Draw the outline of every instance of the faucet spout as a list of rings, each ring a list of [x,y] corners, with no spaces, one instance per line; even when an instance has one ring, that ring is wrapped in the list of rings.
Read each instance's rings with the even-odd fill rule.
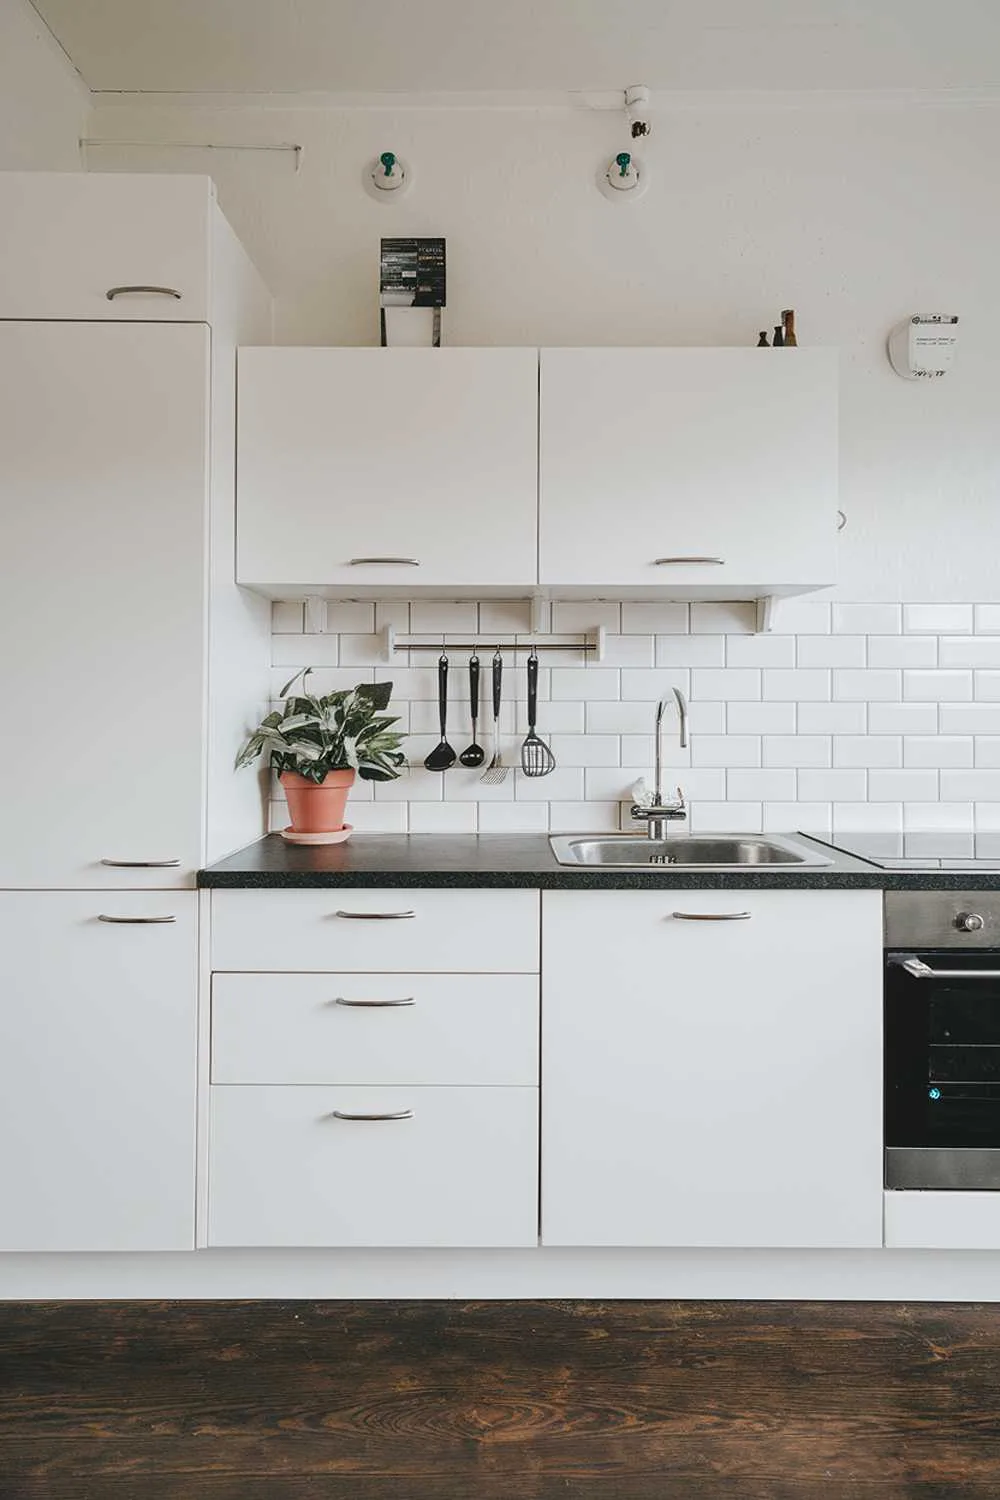
[[[669,704],[669,699],[665,698],[658,703],[655,724],[655,771],[654,784],[655,804],[659,807],[663,805],[662,773],[663,769],[662,725],[665,712]],[[680,688],[674,686],[672,690],[676,703],[679,720],[679,746],[683,749],[688,747],[688,703],[685,695]]]

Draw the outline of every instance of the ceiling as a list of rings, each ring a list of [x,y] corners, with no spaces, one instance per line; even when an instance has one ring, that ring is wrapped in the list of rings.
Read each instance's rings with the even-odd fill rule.
[[[950,89],[1000,86],[1000,0],[82,0],[30,0],[94,91],[338,93],[515,91],[548,93],[618,89],[644,82],[655,90],[792,89]]]

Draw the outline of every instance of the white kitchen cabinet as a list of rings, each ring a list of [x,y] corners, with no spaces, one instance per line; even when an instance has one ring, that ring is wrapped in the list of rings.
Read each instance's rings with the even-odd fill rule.
[[[242,1087],[213,1087],[211,1110],[209,1241],[210,1246],[461,1246],[501,1247],[537,1245],[537,1089],[529,1087]],[[342,1114],[391,1118],[339,1119]]]
[[[543,1003],[542,1244],[571,1246],[878,1247],[882,1242],[881,897],[876,891],[659,890],[543,893]]]
[[[0,845],[0,889],[193,886],[196,868],[257,836],[263,825],[260,790],[252,774],[233,771],[235,751],[266,700],[270,625],[265,603],[234,583],[235,344],[241,330],[265,336],[270,304],[242,248],[213,204],[208,179],[115,179],[81,175],[38,184],[34,174],[0,174],[0,202],[20,192],[27,209],[65,213],[61,264],[71,285],[96,249],[78,219],[97,226],[113,201],[156,243],[206,257],[205,239],[191,205],[204,203],[218,276],[209,307],[213,324],[72,320],[84,301],[50,307],[17,297],[12,268],[0,259],[0,307],[50,315],[0,321],[0,632],[5,643],[0,684],[11,722],[0,746],[0,780],[4,835]],[[20,243],[19,221],[4,246]]]
[[[238,545],[237,578],[242,584],[279,596],[324,592],[368,596],[399,588],[416,595],[433,590],[523,591],[534,587],[537,576],[537,350],[520,348],[299,348],[240,349]]]
[[[539,579],[543,589],[564,597],[614,589],[623,597],[752,598],[801,592],[833,583],[837,496],[837,370],[835,353],[823,349],[593,348],[541,351],[539,494]]]
[[[158,174],[0,172],[0,318],[208,322],[214,285],[226,267],[214,264],[214,189],[208,177]]]
[[[0,892],[0,1250],[9,1251],[190,1250],[194,1245],[194,1215],[197,898],[193,892]]]

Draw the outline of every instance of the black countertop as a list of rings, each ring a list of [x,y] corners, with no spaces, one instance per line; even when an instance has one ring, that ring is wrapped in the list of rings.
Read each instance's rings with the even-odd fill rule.
[[[832,863],[815,869],[760,865],[725,871],[658,866],[642,869],[561,866],[555,859],[546,835],[420,835],[358,834],[346,844],[298,847],[274,833],[198,873],[198,885],[215,889],[363,887],[601,889],[846,889],[1000,889],[1000,873],[954,872],[899,873],[885,871],[819,843],[812,846]]]

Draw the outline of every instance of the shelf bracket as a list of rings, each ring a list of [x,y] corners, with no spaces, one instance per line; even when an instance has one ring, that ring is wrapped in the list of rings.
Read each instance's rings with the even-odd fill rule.
[[[776,601],[773,595],[758,597],[755,601],[755,630],[759,633],[769,632],[773,629],[774,609]]]

